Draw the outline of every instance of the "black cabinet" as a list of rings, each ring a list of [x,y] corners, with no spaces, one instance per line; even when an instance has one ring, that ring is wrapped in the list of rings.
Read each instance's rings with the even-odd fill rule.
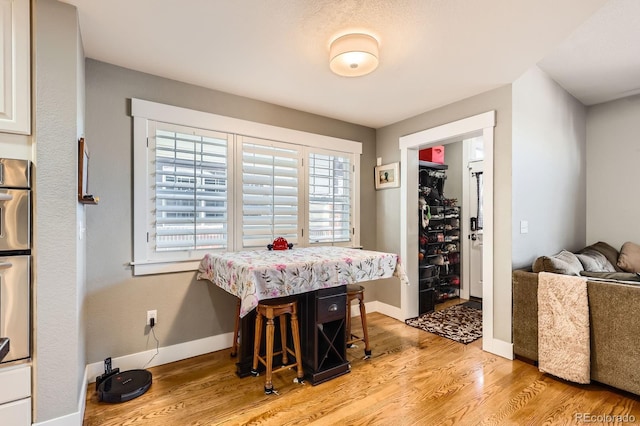
[[[317,384],[350,372],[350,365],[346,358],[346,317],[347,313],[346,298],[346,286],[340,286],[315,291],[300,295],[301,336],[303,360],[303,366],[305,373],[305,378],[313,384]]]
[[[420,314],[434,311],[437,297],[435,288],[428,286],[425,282],[424,286],[421,282],[421,286],[419,292],[419,312]]]

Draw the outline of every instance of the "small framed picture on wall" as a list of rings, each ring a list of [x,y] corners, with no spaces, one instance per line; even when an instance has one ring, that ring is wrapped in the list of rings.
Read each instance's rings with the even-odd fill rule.
[[[375,188],[378,189],[396,188],[400,186],[399,164],[400,163],[396,162],[385,165],[375,166]]]

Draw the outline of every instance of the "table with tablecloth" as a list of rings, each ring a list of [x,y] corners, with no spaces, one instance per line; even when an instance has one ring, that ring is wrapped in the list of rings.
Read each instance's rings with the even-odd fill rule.
[[[275,251],[264,250],[214,253],[206,254],[200,263],[197,279],[206,279],[241,299],[240,317],[244,316],[258,305],[259,300],[293,295],[325,288],[397,276],[403,281],[407,279],[397,254],[333,246],[319,246]]]
[[[397,254],[334,246],[319,246],[274,251],[264,250],[210,253],[204,256],[198,270],[197,279],[208,280],[241,300],[240,315],[243,319],[241,341],[241,355],[238,364],[238,375],[243,376],[248,373],[247,366],[251,358],[251,347],[247,344],[252,337],[252,320],[246,321],[261,300],[288,296],[303,295],[350,284],[386,278],[394,276],[406,283],[407,279]]]

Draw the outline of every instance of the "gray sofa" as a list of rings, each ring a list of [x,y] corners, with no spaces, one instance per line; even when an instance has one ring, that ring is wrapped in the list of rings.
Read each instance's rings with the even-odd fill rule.
[[[640,395],[640,312],[640,278],[628,261],[640,262],[640,258],[629,259],[628,255],[636,256],[635,249],[640,250],[640,246],[623,247],[620,252],[606,243],[599,242],[573,254],[580,260],[582,254],[589,253],[590,257],[576,264],[574,259],[564,251],[554,256],[543,256],[535,261],[531,270],[513,270],[513,336],[514,352],[517,357],[533,361],[538,361],[538,308],[537,289],[539,272],[565,273],[588,276],[587,286],[590,322],[591,367],[590,371],[592,380]],[[588,271],[583,269],[585,265],[588,269],[603,268],[608,271]],[[607,264],[601,265],[603,257],[607,260]]]

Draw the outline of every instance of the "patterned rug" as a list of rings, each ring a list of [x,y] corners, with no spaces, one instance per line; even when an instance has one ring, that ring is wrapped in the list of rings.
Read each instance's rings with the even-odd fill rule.
[[[406,324],[464,344],[470,343],[482,337],[482,311],[462,305],[455,305],[445,309],[422,315],[418,317],[406,320]]]
[[[482,302],[480,301],[471,300],[466,302],[465,302],[461,305],[476,309],[481,310],[482,310]]]

